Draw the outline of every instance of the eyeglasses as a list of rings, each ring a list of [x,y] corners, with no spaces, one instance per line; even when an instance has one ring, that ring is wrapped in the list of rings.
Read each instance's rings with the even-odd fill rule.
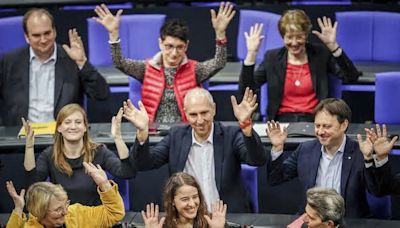
[[[63,212],[67,211],[70,204],[70,200],[67,200],[64,206],[61,206],[55,209],[47,211],[50,213],[57,214],[58,214],[58,215],[63,213]]]
[[[174,49],[178,52],[183,52],[185,50],[186,46],[187,45],[180,45],[174,46],[170,44],[164,44],[164,49],[167,51],[173,51]]]

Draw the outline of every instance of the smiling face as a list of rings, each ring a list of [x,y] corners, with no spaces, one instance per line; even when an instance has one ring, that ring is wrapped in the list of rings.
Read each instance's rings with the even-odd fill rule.
[[[287,48],[289,55],[299,57],[307,52],[305,47],[307,36],[305,32],[301,31],[296,31],[289,28],[287,30],[287,31],[283,37],[285,47]],[[287,26],[289,27],[290,25]]]
[[[336,116],[331,114],[325,110],[322,110],[315,115],[314,125],[315,127],[315,133],[320,143],[324,146],[329,150],[331,148],[335,148],[340,146],[344,137],[345,133],[349,123],[348,120],[344,120],[342,124],[339,122]]]
[[[198,141],[202,141],[208,138],[211,131],[214,118],[215,114],[215,103],[211,103],[209,99],[205,96],[198,96],[194,95],[189,98],[185,101],[185,105],[184,109],[186,114],[187,119],[195,133],[195,137]]]
[[[174,198],[173,203],[178,213],[180,222],[181,221],[192,221],[196,218],[200,203],[200,198],[199,194],[198,189],[192,186],[188,185],[184,185],[180,187],[179,187],[176,192]]]
[[[54,27],[50,18],[46,14],[38,13],[32,13],[26,22],[26,29],[25,38],[32,48],[36,56],[41,60],[46,60],[53,54],[54,50],[56,35],[56,31]]]
[[[69,200],[59,200],[53,197],[52,197],[50,201],[49,202],[49,206],[46,215],[40,222],[41,224],[46,226],[47,227],[61,227],[65,222],[65,216],[66,216],[68,212]]]
[[[187,47],[189,42],[185,42],[181,39],[170,36],[166,36],[163,41],[160,37],[159,42],[159,46],[161,50],[162,54],[162,58],[164,67],[170,68],[174,67],[178,67],[181,63],[186,54]]]
[[[87,127],[85,123],[83,114],[78,111],[76,111],[66,117],[57,128],[57,130],[63,137],[65,141],[72,142],[77,142],[83,140],[83,137],[86,131],[87,131]]]

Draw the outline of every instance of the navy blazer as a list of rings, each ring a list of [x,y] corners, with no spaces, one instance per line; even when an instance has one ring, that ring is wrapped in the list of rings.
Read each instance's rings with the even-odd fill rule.
[[[273,49],[266,52],[263,60],[254,73],[255,65],[247,66],[243,65],[239,80],[240,89],[243,93],[246,87],[250,87],[259,97],[260,87],[262,84],[267,83],[268,89],[268,105],[267,109],[268,119],[275,119],[283,98],[287,64],[288,53],[287,48],[283,47],[281,48]],[[306,44],[306,49],[313,88],[319,101],[328,97],[329,85],[329,80],[328,76],[331,74],[338,77],[346,82],[355,82],[361,74],[356,68],[352,62],[347,56],[343,50],[341,55],[338,57],[333,57],[325,45],[309,43]]]
[[[218,122],[214,122],[214,133],[213,137],[214,147],[215,179],[220,198],[228,205],[228,212],[251,212],[250,197],[247,195],[241,180],[241,163],[244,163],[255,166],[262,166],[266,161],[266,155],[261,140],[254,130],[251,137],[245,137],[238,126],[224,126]],[[164,137],[162,141],[150,148],[148,141],[144,144],[140,145],[137,140],[131,150],[130,158],[136,167],[138,171],[156,169],[168,163],[169,170],[170,174],[183,171],[192,143],[192,128],[188,125],[183,126],[177,126],[171,128],[168,135]]]
[[[15,50],[4,55],[0,62],[0,104],[2,105],[0,113],[0,125],[15,126],[21,124],[21,117],[28,118],[29,98],[29,78],[30,64],[29,55],[29,45]],[[83,104],[83,94],[85,93],[88,97],[101,100],[106,99],[109,95],[109,87],[102,75],[87,61],[80,71],[75,62],[71,59],[60,45],[57,45],[57,57],[55,67],[54,112],[55,119],[57,114],[62,107],[70,103],[76,103]]]
[[[377,187],[367,174],[367,170],[364,163],[364,158],[360,150],[357,142],[347,137],[343,158],[340,188],[341,194],[345,201],[345,211],[347,217],[366,217],[370,216],[368,204],[366,196],[366,189],[373,194],[380,194]],[[270,161],[270,152],[269,157],[268,171],[269,183],[272,185],[276,185],[294,178],[298,177],[302,185],[302,189],[299,193],[303,198],[303,205],[298,205],[303,211],[306,203],[305,199],[307,190],[315,186],[316,179],[321,156],[321,143],[316,139],[314,140],[305,142],[300,144],[295,151],[290,154],[286,152],[274,161]]]

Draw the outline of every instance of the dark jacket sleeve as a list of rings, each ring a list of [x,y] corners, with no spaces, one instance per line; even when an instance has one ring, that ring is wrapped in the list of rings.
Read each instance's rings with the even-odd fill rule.
[[[89,61],[86,61],[85,65],[83,67],[79,72],[79,76],[85,93],[88,97],[99,100],[105,100],[109,95],[110,94],[109,87],[105,79],[94,67],[94,66],[89,63]]]
[[[35,162],[35,168],[29,171],[25,171],[27,183],[27,187],[36,182],[43,181],[45,181],[50,175],[50,163],[52,162],[51,158],[52,150],[53,147],[48,147],[39,154]]]
[[[286,151],[282,154],[274,161],[270,160],[267,168],[269,183],[271,186],[278,185],[282,183],[290,180],[298,176],[297,168],[297,164],[298,154],[302,147],[302,144],[300,144],[295,151],[290,153]]]
[[[358,71],[354,64],[353,63],[348,57],[342,48],[342,52],[340,56],[336,57],[331,56],[333,57],[330,59],[329,69],[332,74],[337,76],[341,79],[346,83],[351,82],[355,82],[359,79],[357,78],[362,75],[362,73]]]
[[[169,134],[163,138],[161,142],[158,143],[150,149],[149,141],[148,138],[143,145],[140,145],[139,141],[136,139],[134,144],[131,149],[129,158],[131,163],[134,164],[138,171],[150,170],[159,168],[163,165],[168,163],[169,153],[169,148],[171,136],[171,129]]]
[[[393,174],[391,170],[390,162],[387,163],[381,167],[377,168],[373,166],[369,168],[365,168],[365,172],[364,173],[367,187],[370,192],[377,196],[392,194],[400,194],[400,174]]]
[[[256,166],[261,166],[265,164],[266,160],[266,154],[262,143],[260,138],[257,133],[253,130],[252,131],[252,136],[248,137],[244,135],[243,134],[241,130],[239,130],[235,136],[235,145],[234,147],[237,153],[239,154],[241,161],[249,165]]]
[[[95,153],[102,153],[103,155],[103,159],[104,165],[103,169],[107,171],[113,175],[114,177],[123,178],[131,178],[135,177],[136,173],[136,170],[135,165],[129,162],[129,158],[124,159],[120,159],[117,154],[110,150],[104,145],[102,145],[97,148],[98,151]]]

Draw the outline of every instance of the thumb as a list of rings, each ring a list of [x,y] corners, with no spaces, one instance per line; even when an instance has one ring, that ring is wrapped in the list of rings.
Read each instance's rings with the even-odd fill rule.
[[[69,46],[65,44],[63,44],[62,46],[64,49],[66,53],[67,51],[67,53],[70,57],[70,54],[71,50]]]
[[[19,196],[22,197],[24,197],[25,193],[25,189],[22,189]]]
[[[210,217],[208,215],[204,215],[204,217],[209,225],[210,225],[212,221]]]
[[[159,225],[162,227],[164,223],[166,218],[164,217],[162,217],[159,222]]]
[[[398,136],[394,136],[396,137],[393,137],[390,143],[391,147],[393,147],[395,143],[398,139]]]

